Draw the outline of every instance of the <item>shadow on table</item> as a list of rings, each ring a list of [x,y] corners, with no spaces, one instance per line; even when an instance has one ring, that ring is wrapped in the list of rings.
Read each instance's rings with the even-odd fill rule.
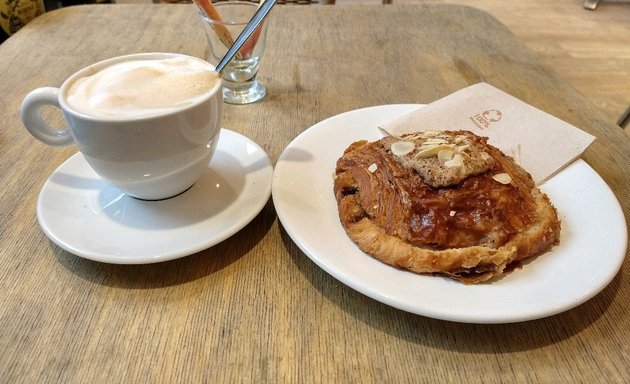
[[[67,252],[50,242],[55,249],[55,254],[62,265],[73,273],[85,279],[97,284],[128,289],[151,289],[172,286],[196,280],[212,274],[225,268],[238,260],[260,242],[271,227],[276,217],[271,198],[260,213],[246,226],[231,237],[212,247],[189,256],[174,260],[151,264],[131,265],[108,264],[84,259]]]
[[[293,242],[285,230],[281,228],[283,242],[294,263],[299,270],[320,293],[341,309],[367,325],[398,338],[436,348],[474,353],[487,353],[527,351],[556,343],[573,336],[593,323],[607,310],[620,288],[622,269],[609,285],[595,297],[589,301],[571,310],[548,318],[509,324],[467,324],[434,319],[406,312],[386,305],[370,298],[346,286],[315,265]]]

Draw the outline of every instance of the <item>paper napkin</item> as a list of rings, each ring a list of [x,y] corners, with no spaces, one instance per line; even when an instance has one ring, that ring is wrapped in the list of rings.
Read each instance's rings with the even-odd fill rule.
[[[486,83],[479,83],[463,89],[380,126],[384,130],[394,136],[421,131],[468,130],[480,136],[488,136],[488,142],[501,150],[507,155],[513,157],[517,163],[530,173],[537,184],[544,181],[580,156],[595,138],[591,135]]]

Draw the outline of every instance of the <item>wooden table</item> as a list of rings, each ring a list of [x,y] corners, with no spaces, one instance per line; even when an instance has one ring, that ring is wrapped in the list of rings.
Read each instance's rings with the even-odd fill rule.
[[[55,149],[39,143],[26,132],[18,117],[19,102],[30,89],[47,85],[58,86],[70,74],[92,62],[118,55],[146,51],[171,51],[206,57],[206,43],[193,5],[103,5],[71,7],[43,15],[0,46],[0,104],[3,109],[0,137],[0,382],[210,382],[382,383],[427,382],[623,382],[630,378],[629,363],[630,268],[627,262],[611,284],[592,300],[564,313],[545,319],[505,325],[459,324],[427,318],[391,308],[350,289],[317,267],[295,246],[278,221],[271,200],[251,224],[215,247],[185,258],[152,265],[122,266],[88,261],[61,250],[45,237],[37,222],[35,203],[44,181],[76,148]],[[268,50],[259,76],[270,92],[263,102],[247,106],[225,106],[224,126],[252,138],[263,147],[274,161],[297,134],[324,118],[356,108],[393,103],[427,103],[473,83],[484,80],[597,136],[583,157],[605,180],[619,199],[626,217],[630,214],[630,141],[595,108],[536,58],[509,31],[489,15],[467,7],[443,5],[403,6],[278,6],[272,13]]]

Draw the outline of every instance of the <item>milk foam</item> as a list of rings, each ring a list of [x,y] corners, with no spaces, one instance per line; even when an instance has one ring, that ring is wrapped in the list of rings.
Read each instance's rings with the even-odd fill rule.
[[[206,62],[185,57],[151,60],[134,60],[113,64],[91,75],[77,79],[66,91],[66,100],[72,108],[84,114],[99,117],[138,117],[159,114],[191,104],[208,93],[219,79],[219,75]]]

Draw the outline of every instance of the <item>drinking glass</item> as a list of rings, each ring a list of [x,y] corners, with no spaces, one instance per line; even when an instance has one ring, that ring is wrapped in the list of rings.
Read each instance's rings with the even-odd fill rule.
[[[244,45],[231,62],[227,64],[222,73],[223,81],[223,96],[225,102],[233,104],[245,104],[252,103],[265,97],[266,89],[257,79],[260,62],[265,51],[267,22],[263,21]],[[222,21],[212,20],[200,12],[203,26],[209,45],[209,56],[208,61],[216,65],[224,55],[253,16],[258,7],[257,3],[238,1],[217,2],[214,5]]]

